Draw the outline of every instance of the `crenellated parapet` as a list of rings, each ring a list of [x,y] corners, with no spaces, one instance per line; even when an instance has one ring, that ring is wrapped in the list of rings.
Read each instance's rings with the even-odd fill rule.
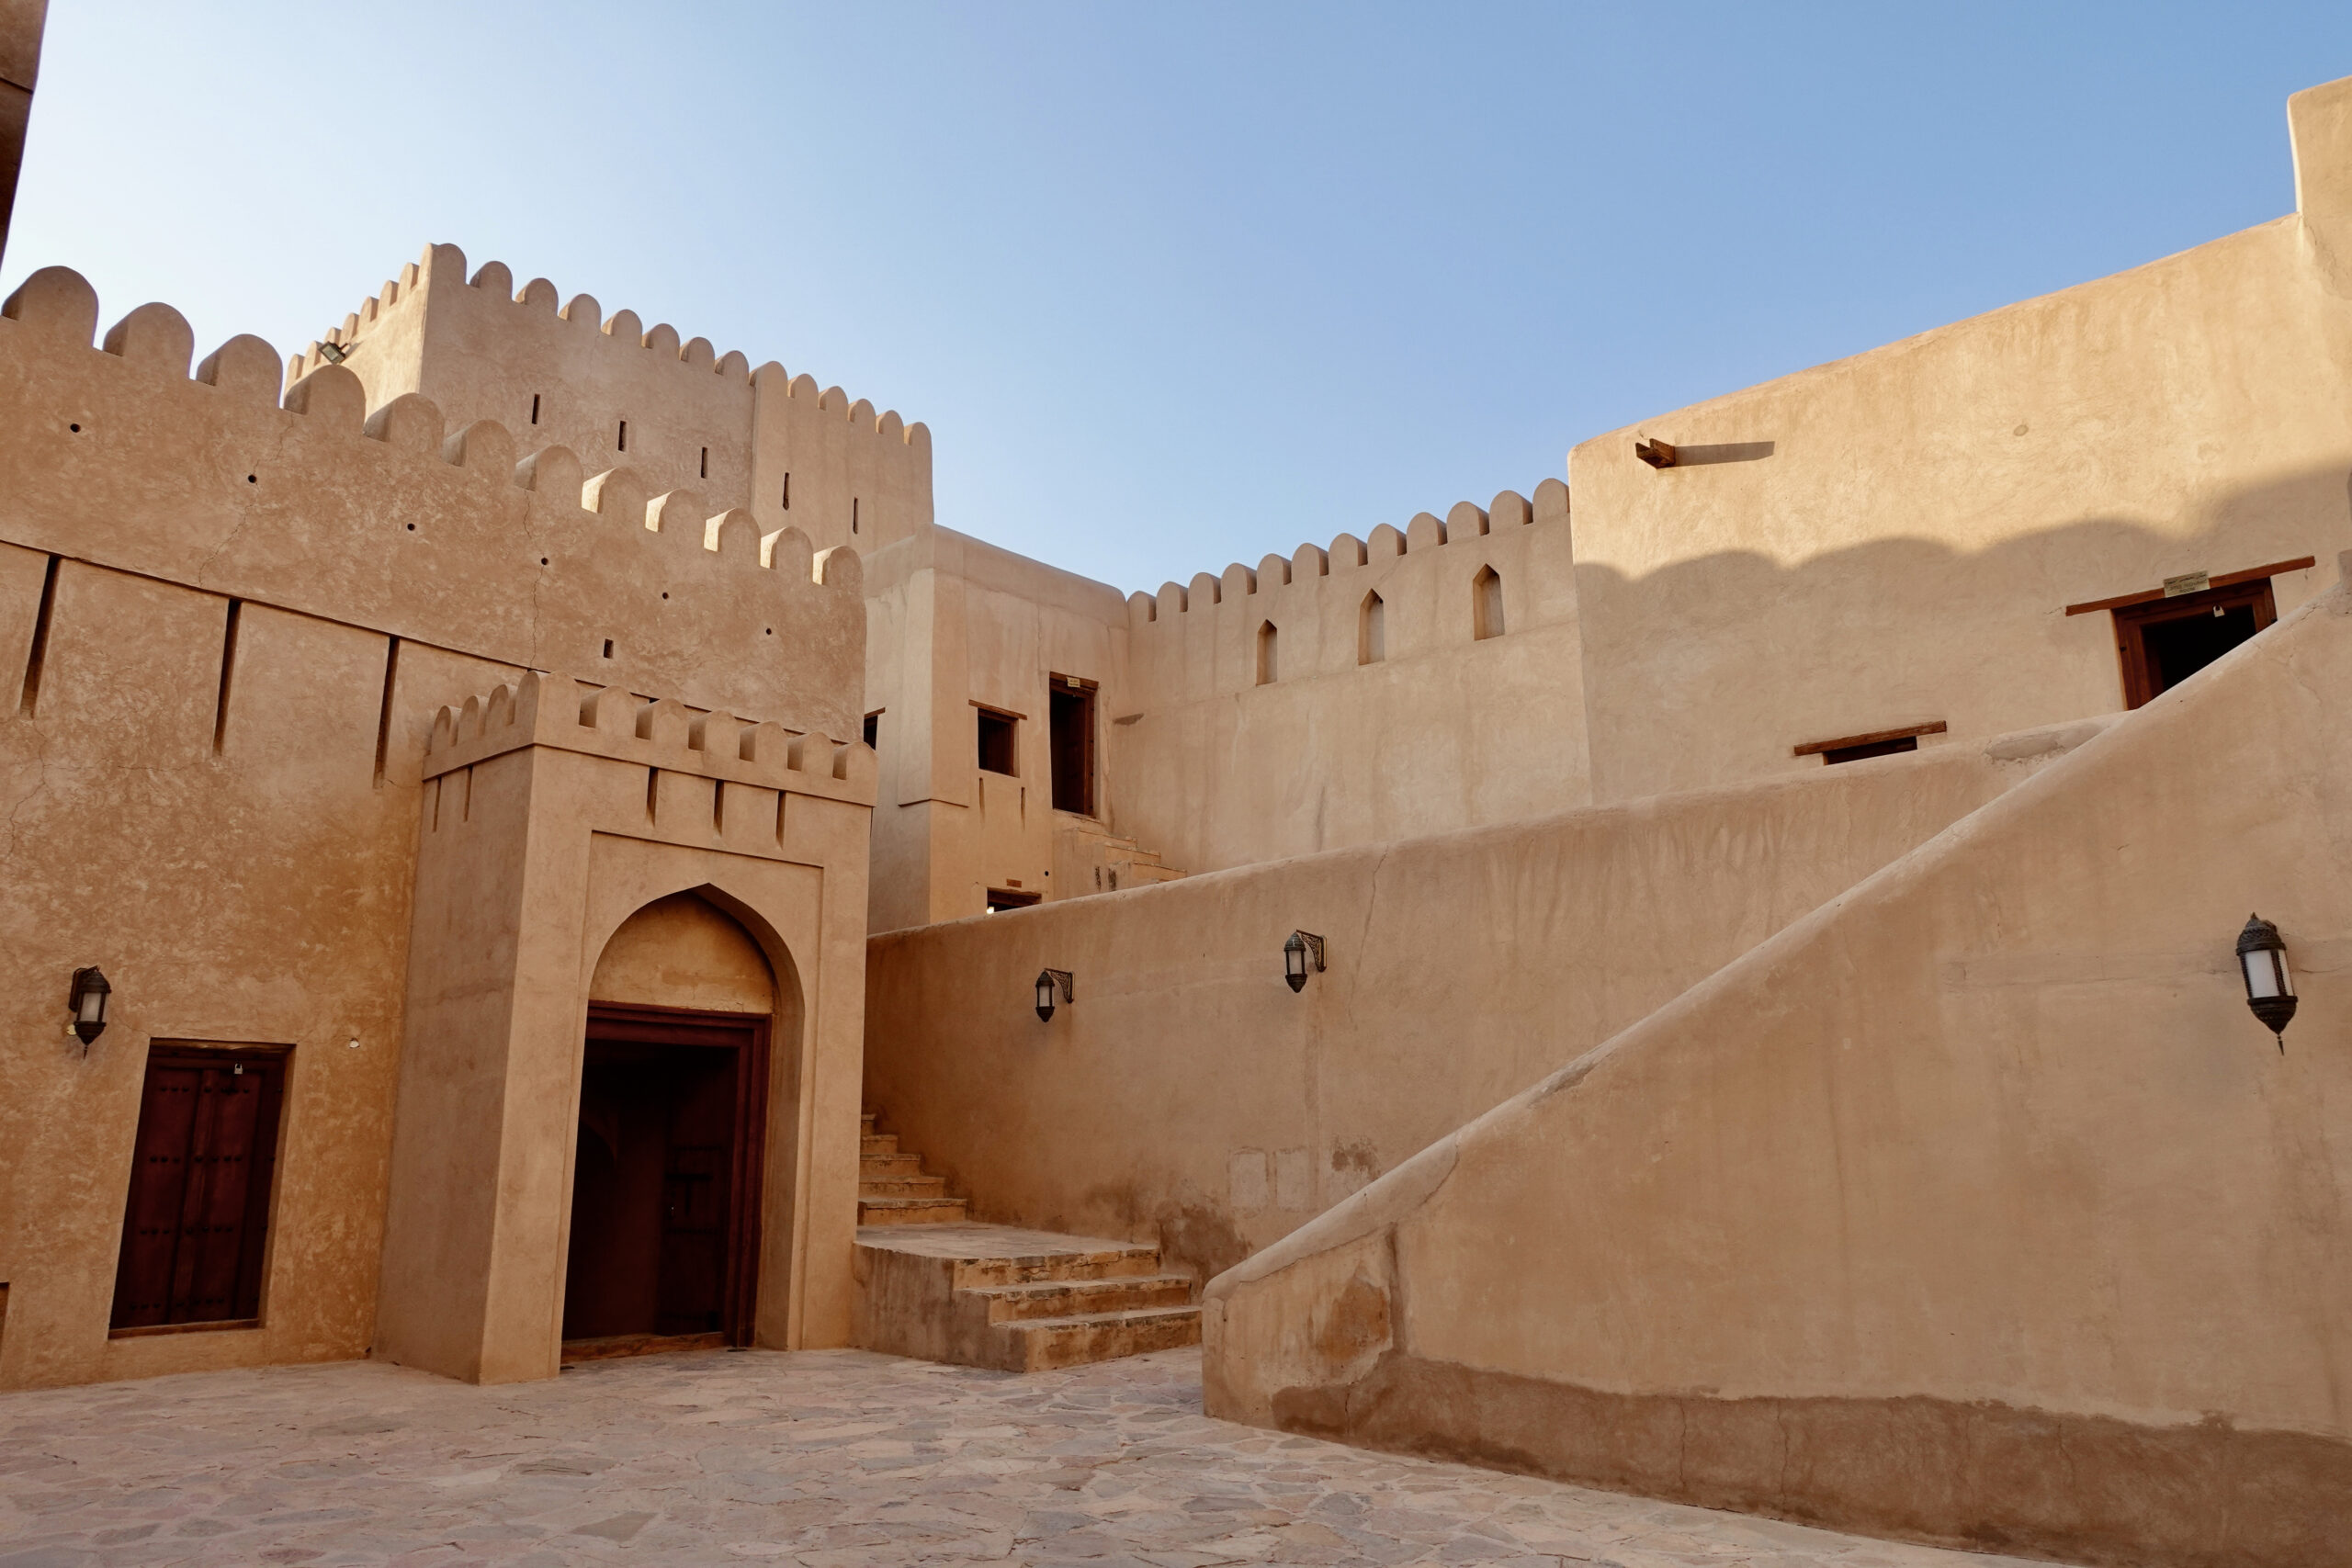
[[[1464,501],[1440,516],[1420,512],[1402,526],[1377,525],[1363,538],[1342,532],[1325,546],[1303,544],[1288,556],[1269,554],[1254,567],[1240,562],[1127,600],[1141,706],[1164,705],[1306,676],[1335,674],[1573,618],[1568,488],[1550,478],[1536,487],[1532,500],[1505,490],[1485,508]]]
[[[529,746],[542,746],[755,787],[870,806],[875,798],[875,752],[860,741],[842,742],[719,710],[704,710],[671,698],[648,700],[617,686],[603,686],[560,672],[530,671],[516,682],[438,710],[428,738],[423,773],[427,780]]]
[[[763,526],[749,509],[625,464],[590,466],[562,445],[541,445],[519,457],[514,431],[499,420],[451,421],[431,397],[410,390],[376,402],[350,367],[322,363],[278,393],[277,356],[257,337],[235,336],[190,370],[194,337],[177,310],[150,303],[123,317],[95,347],[98,300],[80,275],[54,266],[31,275],[0,311],[0,416],[21,434],[0,457],[0,486],[12,499],[0,535],[16,544],[339,621],[525,668],[561,662],[713,705],[763,711],[809,731],[854,735],[864,648],[863,580],[854,549],[816,546],[796,526]]]
[[[646,473],[658,491],[691,484],[722,507],[750,511],[767,533],[793,525],[821,548],[846,544],[868,550],[931,522],[931,437],[927,427],[770,360],[754,369],[747,356],[623,310],[605,317],[596,299],[582,293],[564,302],[553,283],[537,277],[516,288],[510,268],[493,260],[471,272],[458,247],[436,243],[287,366],[287,385],[337,363],[359,376],[371,411],[412,392],[430,397],[458,423],[487,418],[578,453],[592,471],[625,464]]]

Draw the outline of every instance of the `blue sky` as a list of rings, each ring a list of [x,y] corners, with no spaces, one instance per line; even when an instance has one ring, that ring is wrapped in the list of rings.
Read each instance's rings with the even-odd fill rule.
[[[2352,71],[2352,5],[1713,6],[1254,5],[750,6],[174,4],[55,0],[3,287],[54,261],[91,276],[108,321],[146,299],[168,299],[194,321],[201,351],[240,330],[299,347],[434,240],[556,283],[899,409],[934,431],[940,522],[1134,590],[1540,481],[1581,438],[1694,400],[2169,254],[2292,209],[2285,96]]]

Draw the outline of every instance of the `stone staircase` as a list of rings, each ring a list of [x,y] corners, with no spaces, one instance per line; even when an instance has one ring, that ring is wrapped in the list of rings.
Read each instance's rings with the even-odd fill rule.
[[[861,1168],[858,1209],[858,1226],[922,1225],[966,1223],[967,1216],[965,1201],[945,1196],[944,1178],[923,1174],[920,1156],[899,1151],[897,1135],[876,1132],[877,1113],[868,1112],[862,1116]]]
[[[852,1339],[864,1348],[939,1361],[1016,1371],[1046,1371],[1199,1343],[1202,1326],[1191,1276],[1165,1269],[1157,1247],[970,1222],[962,1201],[945,1197],[943,1179],[922,1175],[920,1156],[899,1151],[896,1136],[875,1132],[876,1115],[865,1116],[865,1155],[854,1268],[856,1292]]]

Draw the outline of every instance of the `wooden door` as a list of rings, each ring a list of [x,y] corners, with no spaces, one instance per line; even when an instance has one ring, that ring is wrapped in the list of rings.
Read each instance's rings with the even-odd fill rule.
[[[659,1149],[659,1213],[650,1235],[582,1236],[585,1168],[575,1171],[573,1258],[567,1275],[566,1338],[649,1331],[664,1337],[720,1331],[730,1344],[751,1344],[756,1299],[767,1077],[767,1019],[741,1015],[597,1004],[591,1007],[586,1040],[591,1059],[628,1066],[633,1103],[621,1122],[626,1144],[628,1114],[641,1119]],[[586,1278],[582,1267],[649,1267],[655,1277],[642,1297]],[[625,1294],[644,1305],[618,1305]]]
[[[258,1322],[286,1059],[284,1049],[190,1047],[159,1043],[151,1047],[144,1082],[110,1327],[118,1332]]]

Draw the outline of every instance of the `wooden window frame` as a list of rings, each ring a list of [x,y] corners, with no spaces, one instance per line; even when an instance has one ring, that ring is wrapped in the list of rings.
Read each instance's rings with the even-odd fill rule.
[[[2272,581],[2267,575],[2252,578],[2238,576],[2235,581],[2198,592],[2173,596],[2136,597],[2130,603],[2110,605],[2125,708],[2137,709],[2162,693],[2155,683],[2145,639],[2146,628],[2244,605],[2252,607],[2256,636],[2278,620]]]

